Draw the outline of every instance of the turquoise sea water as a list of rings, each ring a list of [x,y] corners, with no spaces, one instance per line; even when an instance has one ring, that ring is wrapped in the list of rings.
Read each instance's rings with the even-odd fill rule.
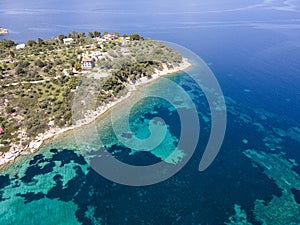
[[[87,162],[103,152],[103,147],[117,159],[132,165],[141,166],[151,165],[166,160],[178,144],[181,128],[178,109],[189,111],[193,105],[176,98],[178,92],[168,89],[168,84],[162,79],[140,88],[131,101],[142,93],[167,93],[176,99],[174,106],[162,98],[145,98],[132,108],[130,122],[132,133],[124,133],[125,144],[116,138],[111,122],[111,113],[91,125],[55,138],[33,156],[21,158],[0,173],[0,224],[226,224],[299,224],[300,198],[300,154],[299,100],[300,96],[299,39],[299,17],[297,12],[272,9],[268,5],[243,11],[237,10],[252,5],[248,2],[238,3],[229,0],[223,6],[211,3],[170,4],[166,2],[140,3],[136,1],[104,3],[88,1],[85,5],[74,0],[72,7],[67,3],[35,1],[24,7],[21,1],[2,1],[0,14],[1,26],[9,28],[13,31],[8,37],[20,42],[41,36],[46,38],[75,29],[86,32],[92,29],[126,32],[139,32],[146,36],[178,43],[189,48],[203,59],[214,73],[224,93],[227,111],[227,125],[224,142],[217,157],[207,170],[199,172],[198,167],[210,135],[211,112],[204,92],[190,76],[188,71],[172,75],[166,78],[184,89],[195,105],[199,116],[200,130],[199,141],[192,157],[178,173],[163,182],[143,187],[133,187],[112,182],[95,172]],[[150,136],[149,123],[159,130],[161,122],[150,119],[162,117],[167,128],[162,144],[150,152],[140,152],[126,146],[133,135],[144,139]],[[167,161],[170,165],[178,165],[185,156],[183,148]],[[126,107],[131,107],[125,102],[116,107],[114,118],[120,116]],[[283,3],[277,0],[276,7],[284,7]],[[263,4],[257,0],[254,4]]]

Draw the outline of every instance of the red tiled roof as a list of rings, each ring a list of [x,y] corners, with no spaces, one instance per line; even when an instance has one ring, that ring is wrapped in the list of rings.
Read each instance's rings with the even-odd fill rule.
[[[92,62],[92,59],[88,58],[85,58],[81,61],[84,62]]]

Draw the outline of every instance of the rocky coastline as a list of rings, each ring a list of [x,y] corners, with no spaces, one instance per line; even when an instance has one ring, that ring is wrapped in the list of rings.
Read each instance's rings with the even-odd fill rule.
[[[15,144],[12,146],[8,152],[0,152],[0,168],[4,166],[9,163],[12,163],[17,157],[31,154],[37,151],[42,147],[46,140],[48,140],[58,135],[70,130],[75,129],[84,125],[86,125],[92,122],[102,115],[108,110],[117,104],[130,96],[135,91],[137,86],[146,84],[154,81],[160,77],[180,72],[185,70],[192,66],[190,62],[185,58],[184,58],[182,62],[179,66],[169,69],[165,64],[162,70],[158,70],[149,78],[145,77],[141,78],[134,83],[128,83],[127,87],[129,91],[126,96],[124,96],[97,109],[98,110],[86,112],[85,118],[80,121],[77,121],[74,125],[67,127],[62,128],[54,127],[50,128],[47,132],[40,134],[26,146]]]

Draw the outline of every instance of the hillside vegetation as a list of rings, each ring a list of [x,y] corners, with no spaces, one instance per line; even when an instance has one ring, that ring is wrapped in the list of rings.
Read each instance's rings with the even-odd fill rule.
[[[96,80],[103,83],[97,99],[97,104],[102,105],[114,100],[121,95],[125,94],[124,87],[129,83],[133,83],[138,79],[145,76],[150,77],[156,70],[162,70],[166,65],[169,69],[182,63],[182,56],[162,42],[145,39],[138,34],[120,36],[117,32],[112,35],[106,32],[102,35],[97,31],[86,34],[73,31],[66,36],[62,34],[55,38],[44,40],[40,38],[36,41],[28,40],[25,46],[20,46],[10,40],[2,39],[0,43],[0,119],[0,127],[3,131],[0,135],[0,151],[4,152],[16,146],[27,148],[30,141],[38,135],[54,127],[64,127],[72,125],[72,118],[71,109],[76,89],[83,79],[92,83]],[[84,59],[88,59],[94,67],[88,69],[84,68],[82,63]],[[104,78],[91,78],[91,73],[100,74],[107,74]],[[67,37],[72,38],[71,43],[64,43]]]

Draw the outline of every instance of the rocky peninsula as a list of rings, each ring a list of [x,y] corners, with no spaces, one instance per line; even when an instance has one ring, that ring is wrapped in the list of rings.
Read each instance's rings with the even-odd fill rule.
[[[106,32],[102,35],[97,31],[86,34],[74,31],[66,35],[62,34],[49,40],[28,40],[26,44],[17,44],[10,40],[0,40],[0,86],[3,91],[0,96],[2,100],[0,106],[0,165],[11,162],[17,157],[35,152],[43,145],[44,141],[54,136],[89,123],[93,121],[109,109],[131,95],[137,86],[153,81],[161,76],[182,71],[189,67],[190,63],[177,52],[162,42],[144,38],[138,34],[125,34],[121,36],[117,32],[110,34]],[[72,121],[72,106],[76,90],[82,82],[95,83],[102,83],[100,92],[95,109],[87,109],[80,121]]]

